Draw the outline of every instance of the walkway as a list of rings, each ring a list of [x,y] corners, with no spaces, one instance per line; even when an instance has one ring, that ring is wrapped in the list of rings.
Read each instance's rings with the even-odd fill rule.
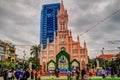
[[[3,77],[0,77],[0,80],[3,80]]]

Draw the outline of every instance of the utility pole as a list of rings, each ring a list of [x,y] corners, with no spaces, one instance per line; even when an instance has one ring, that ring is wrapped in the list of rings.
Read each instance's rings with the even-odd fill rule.
[[[104,68],[106,68],[105,63],[104,51],[104,46],[101,51],[102,53],[104,64]]]
[[[14,71],[16,68],[16,54],[15,52],[14,59]]]
[[[24,53],[23,58],[23,70],[24,68],[25,58],[26,54],[24,50],[23,52]]]
[[[116,47],[119,49],[120,51],[120,47]],[[119,53],[120,55],[120,52]]]

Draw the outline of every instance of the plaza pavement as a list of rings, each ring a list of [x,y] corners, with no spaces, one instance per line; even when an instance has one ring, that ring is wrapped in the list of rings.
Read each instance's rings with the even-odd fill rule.
[[[67,76],[61,76],[58,78],[57,78],[53,76],[44,76],[40,79],[43,80],[67,80]],[[104,80],[116,80],[120,80],[120,76],[119,78],[117,77],[113,78],[109,77],[106,77]],[[103,80],[102,78],[103,77],[99,77],[95,76],[93,78],[92,76],[91,80]],[[72,80],[77,80],[75,78]],[[89,77],[87,80],[90,80],[90,79]],[[81,80],[81,79],[80,78],[80,80]]]
[[[3,80],[3,77],[0,77],[0,80]]]
[[[61,76],[58,78],[57,78],[53,76],[44,76],[40,79],[43,80],[67,80],[67,76]],[[97,76],[91,78],[94,80],[102,80],[102,77],[95,77]],[[120,80],[120,77],[118,78],[117,77],[112,79],[111,77],[106,77],[109,78],[111,79],[110,80]],[[4,80],[3,77],[0,77],[0,80]],[[105,80],[109,80],[110,79],[105,79]],[[30,80],[32,79],[27,79]],[[75,80],[74,78],[73,80]],[[96,78],[97,78],[98,79],[96,79]],[[89,79],[88,78],[88,80],[89,80]],[[116,79],[116,78],[117,78],[117,79]]]
[[[68,76],[61,76],[57,78],[53,76],[44,76],[40,79],[44,80],[55,79],[61,80],[62,78],[63,80],[68,78],[66,77]],[[94,78],[101,78],[103,77],[98,77],[94,76],[96,77],[91,77]],[[73,78],[73,80],[74,80],[74,79]]]

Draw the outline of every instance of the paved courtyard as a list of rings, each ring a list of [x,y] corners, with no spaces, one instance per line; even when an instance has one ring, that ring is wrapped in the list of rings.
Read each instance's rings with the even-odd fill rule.
[[[47,77],[43,76],[42,79],[43,80],[67,80],[67,77],[66,76],[62,76],[58,78],[51,76],[45,76]],[[120,76],[119,78],[117,77],[114,78],[108,77],[103,80],[120,80]],[[102,77],[95,77],[97,76],[93,77],[91,79],[92,80],[102,80]],[[77,80],[75,78],[72,80]],[[88,79],[86,80],[90,80],[90,78]],[[79,80],[81,80],[80,78]]]
[[[67,77],[66,76],[62,76],[58,78],[51,76],[43,76],[41,80],[67,80]],[[120,80],[120,76],[118,79],[118,77],[114,78],[108,77],[103,80]],[[90,80],[102,80],[102,77],[94,77]],[[0,77],[0,80],[3,80],[3,77]],[[30,80],[32,79],[27,79]],[[77,79],[72,79],[75,80]],[[89,80],[91,79],[86,79]],[[79,80],[81,80],[80,78]]]
[[[0,77],[0,80],[3,80],[3,77]]]

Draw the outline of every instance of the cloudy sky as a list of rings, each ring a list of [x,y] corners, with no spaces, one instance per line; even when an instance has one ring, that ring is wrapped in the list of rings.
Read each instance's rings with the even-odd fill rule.
[[[39,44],[40,24],[40,14],[42,7],[43,4],[48,4],[62,2],[59,0],[0,0],[0,40],[12,42],[13,44],[22,45],[20,44],[27,45]],[[76,40],[77,35],[79,35],[87,30],[99,22],[106,17],[110,15],[120,9],[120,0],[63,0],[65,8],[68,10],[69,22],[69,29],[71,29],[74,40]],[[86,40],[89,53],[89,54],[91,58],[101,54],[101,51],[104,46],[104,52],[107,53],[117,53],[119,52],[117,47],[120,46],[120,12],[118,12],[118,13],[110,17],[109,19],[92,29],[88,32],[81,36],[80,35],[81,45],[83,45],[84,40]],[[30,51],[29,52],[30,46],[16,46],[17,50],[18,57],[22,58],[23,56],[23,51],[26,51],[28,58]],[[108,41],[112,41],[115,43],[113,44],[109,43]]]

